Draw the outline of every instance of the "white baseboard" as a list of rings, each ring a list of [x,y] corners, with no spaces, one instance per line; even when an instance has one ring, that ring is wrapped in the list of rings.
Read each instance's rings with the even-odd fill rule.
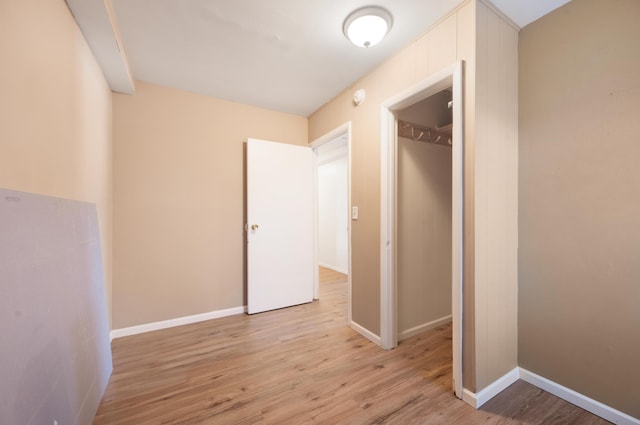
[[[381,338],[368,330],[357,323],[353,321],[351,323],[351,328],[353,329],[372,342],[380,346],[381,346]]]
[[[319,263],[319,266],[330,269],[343,274],[348,274],[348,270],[347,269],[343,269],[339,267],[331,265],[324,263]]]
[[[477,393],[474,393],[466,389],[463,389],[463,401],[469,404],[473,407],[477,409],[519,379],[519,368],[516,367]]]
[[[640,425],[640,419],[633,417],[575,391],[525,369],[520,368],[520,379],[521,379],[564,400],[596,415],[615,424],[622,425]]]
[[[246,306],[242,306],[223,310],[220,310],[199,314],[182,317],[168,320],[133,326],[119,329],[115,329],[110,332],[110,336],[111,340],[122,337],[158,330],[184,325],[220,318],[233,315],[245,313],[246,311]]]
[[[476,404],[476,394],[469,390],[465,388],[463,388],[462,400],[471,406],[477,409]]]
[[[523,380],[568,402],[615,424],[620,425],[640,425],[640,420],[568,388],[541,376],[519,367],[518,366],[479,392],[474,393],[466,389],[463,390],[462,400],[477,409],[510,385],[519,379]]]
[[[452,321],[452,314],[429,322],[406,330],[399,333],[399,341],[403,340],[435,328],[444,324],[448,323]]]

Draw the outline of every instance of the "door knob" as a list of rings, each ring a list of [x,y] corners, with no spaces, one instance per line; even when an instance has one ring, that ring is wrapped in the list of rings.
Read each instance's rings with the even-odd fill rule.
[[[255,231],[256,230],[260,227],[256,224],[252,224],[251,226],[251,230]]]

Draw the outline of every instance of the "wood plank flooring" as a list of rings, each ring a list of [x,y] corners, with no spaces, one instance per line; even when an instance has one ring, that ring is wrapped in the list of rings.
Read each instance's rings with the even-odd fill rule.
[[[588,425],[609,423],[520,380],[477,411],[453,396],[451,380],[451,326],[444,326],[406,340],[393,350],[386,352],[347,327],[346,276],[327,269],[321,269],[320,301],[252,316],[240,315],[113,340],[114,372],[93,424],[100,425],[303,424],[572,424]]]

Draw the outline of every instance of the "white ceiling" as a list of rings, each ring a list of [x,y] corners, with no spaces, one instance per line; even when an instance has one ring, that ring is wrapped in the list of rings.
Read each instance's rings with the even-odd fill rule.
[[[571,0],[492,0],[492,3],[502,12],[521,28],[536,20],[559,7],[569,2]]]
[[[343,21],[354,9],[372,4],[364,0],[111,0],[116,17],[109,13],[110,0],[66,0],[114,91],[131,93],[133,88],[129,68],[135,79],[284,112],[307,116],[418,36],[459,4],[462,0],[378,0],[373,3],[389,10],[394,18],[392,30],[381,43],[369,49],[354,47],[342,34]],[[521,28],[569,0],[494,0],[495,4]],[[117,42],[120,34],[126,55],[120,49]],[[117,53],[107,54],[108,48]]]

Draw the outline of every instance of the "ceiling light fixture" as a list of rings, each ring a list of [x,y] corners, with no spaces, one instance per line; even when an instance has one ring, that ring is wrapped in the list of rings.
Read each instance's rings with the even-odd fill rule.
[[[390,30],[392,25],[392,15],[386,10],[376,6],[368,6],[354,11],[345,19],[343,27],[343,31],[346,37],[353,43],[358,46],[367,48],[379,43]]]

